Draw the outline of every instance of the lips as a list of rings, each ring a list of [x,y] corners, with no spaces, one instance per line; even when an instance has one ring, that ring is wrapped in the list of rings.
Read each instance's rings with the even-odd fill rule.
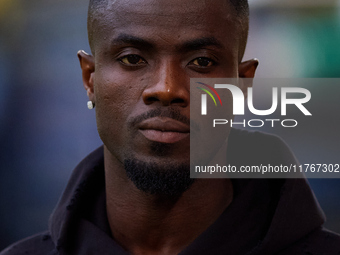
[[[175,143],[180,141],[186,138],[190,135],[190,127],[183,123],[170,118],[162,118],[158,117],[154,118],[148,119],[140,123],[139,127],[139,131],[149,140],[162,143]]]

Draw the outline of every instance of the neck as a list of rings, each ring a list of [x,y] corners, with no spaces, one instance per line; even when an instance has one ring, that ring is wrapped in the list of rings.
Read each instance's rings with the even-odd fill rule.
[[[233,195],[232,185],[230,179],[197,179],[190,188],[178,197],[166,197],[158,195],[152,195],[139,190],[135,186],[126,176],[125,171],[121,163],[105,148],[105,163],[107,210],[108,219],[113,236],[120,245],[132,254],[138,255],[145,254],[177,254],[187,246],[211,225],[222,213],[231,202]]]

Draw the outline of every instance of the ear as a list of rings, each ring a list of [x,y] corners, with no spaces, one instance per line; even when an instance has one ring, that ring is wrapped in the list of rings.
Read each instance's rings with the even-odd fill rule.
[[[256,70],[259,64],[259,63],[258,59],[253,59],[240,63],[239,66],[239,78],[249,78],[247,79],[240,79],[240,81],[239,85],[244,94],[245,98],[247,98],[247,93],[248,87],[252,87],[253,83],[253,79],[255,75]]]
[[[242,78],[254,78],[255,74],[255,72],[259,64],[259,63],[258,59],[254,59],[250,60],[243,62],[239,64],[239,77]]]
[[[94,84],[93,77],[95,70],[94,60],[93,56],[89,54],[82,50],[79,50],[77,54],[80,64],[82,71],[82,73],[83,85],[91,102],[95,103],[94,88]]]

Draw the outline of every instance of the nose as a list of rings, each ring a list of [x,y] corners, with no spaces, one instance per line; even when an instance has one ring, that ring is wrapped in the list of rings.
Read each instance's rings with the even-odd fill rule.
[[[184,107],[188,106],[190,97],[189,86],[190,81],[183,70],[180,65],[170,61],[169,61],[160,65],[151,81],[150,80],[151,84],[144,90],[142,95],[144,103],[147,105],[154,104],[159,104],[163,106],[177,106]]]

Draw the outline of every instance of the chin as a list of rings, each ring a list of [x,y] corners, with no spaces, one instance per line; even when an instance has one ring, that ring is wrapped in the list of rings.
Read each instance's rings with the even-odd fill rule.
[[[146,193],[165,196],[176,197],[180,196],[184,192],[191,186],[194,181],[195,180],[190,178],[190,164],[187,162],[175,162],[171,160],[161,159],[154,161],[149,160],[145,161],[132,157],[124,160],[124,165],[127,176],[134,184],[138,189]]]

